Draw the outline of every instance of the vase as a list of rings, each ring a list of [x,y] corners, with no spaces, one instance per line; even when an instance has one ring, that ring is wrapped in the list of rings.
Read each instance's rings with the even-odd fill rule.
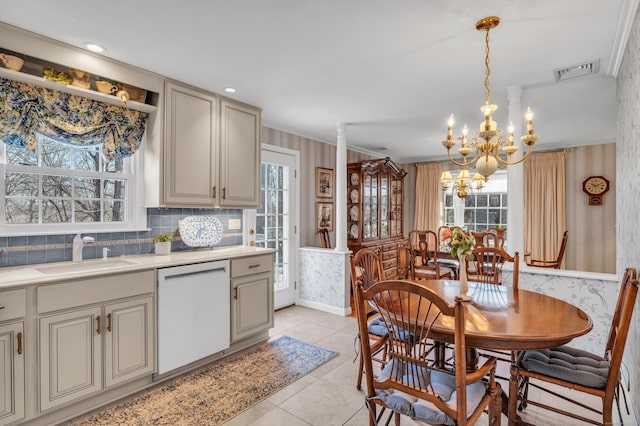
[[[467,264],[466,266],[467,260],[465,255],[458,255],[459,263],[459,279],[460,295],[463,301],[471,301],[472,297],[468,295]]]
[[[156,255],[166,255],[170,254],[171,250],[171,241],[165,241],[161,242],[156,242],[154,243],[155,247],[155,251]]]

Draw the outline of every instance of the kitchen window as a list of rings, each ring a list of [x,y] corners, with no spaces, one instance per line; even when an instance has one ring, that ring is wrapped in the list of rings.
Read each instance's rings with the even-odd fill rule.
[[[129,228],[142,220],[134,202],[137,184],[134,173],[140,154],[131,157],[108,160],[101,153],[101,145],[72,145],[59,142],[37,133],[35,150],[28,150],[4,144],[4,185],[0,190],[2,194],[2,229],[8,233],[15,231],[44,232],[71,229],[86,231]]]
[[[3,143],[0,149],[0,173],[5,180],[0,189],[0,230],[3,234],[46,233],[130,230],[139,229],[145,226],[145,215],[142,206],[142,179],[135,176],[142,176],[142,155],[139,150],[142,145],[148,114],[72,94],[7,79],[0,78],[0,139]]]

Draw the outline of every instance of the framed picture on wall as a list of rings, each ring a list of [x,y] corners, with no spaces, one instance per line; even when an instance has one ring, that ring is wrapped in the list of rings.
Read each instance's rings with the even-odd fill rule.
[[[334,213],[333,206],[334,202],[316,202],[316,216],[317,230],[318,232],[321,228],[325,228],[329,231],[333,231]]]
[[[334,194],[334,170],[320,167],[316,167],[316,198],[333,198]]]

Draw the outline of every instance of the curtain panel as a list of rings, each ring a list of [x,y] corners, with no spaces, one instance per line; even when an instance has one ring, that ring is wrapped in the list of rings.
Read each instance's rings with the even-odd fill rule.
[[[524,162],[525,206],[525,229],[524,242],[525,252],[531,254],[531,258],[542,260],[556,260],[564,231],[566,230],[565,213],[565,161],[563,152],[548,152],[546,153],[533,154]]]
[[[442,163],[426,163],[417,165],[416,184],[414,229],[421,230],[432,230],[437,233],[440,222],[442,208],[441,203],[442,198],[441,194],[440,179],[443,168]]]
[[[36,148],[36,134],[38,133],[62,143],[73,145],[100,145],[106,161],[133,155],[139,149],[149,114],[54,90],[0,78],[0,139],[5,143],[12,146],[32,150]]]

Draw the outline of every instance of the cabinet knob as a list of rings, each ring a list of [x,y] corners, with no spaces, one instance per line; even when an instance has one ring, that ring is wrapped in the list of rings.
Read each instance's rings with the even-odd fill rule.
[[[22,354],[23,350],[23,337],[22,332],[18,332],[17,335],[17,352],[20,356]]]

